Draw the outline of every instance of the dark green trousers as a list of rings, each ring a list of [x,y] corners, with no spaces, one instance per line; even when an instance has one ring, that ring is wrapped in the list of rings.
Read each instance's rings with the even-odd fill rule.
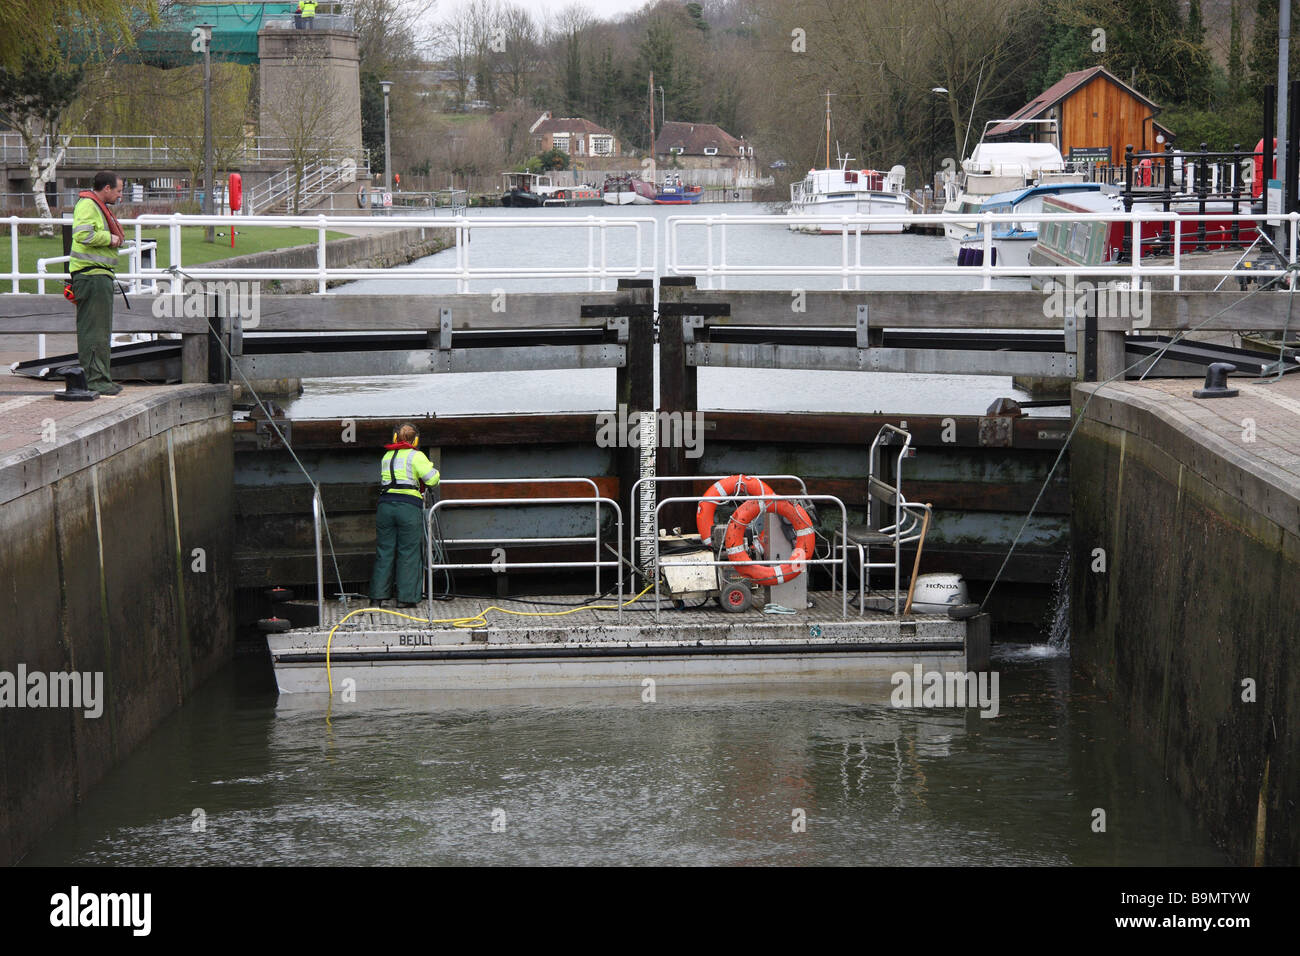
[[[392,597],[394,577],[396,578],[396,598],[400,602],[417,603],[422,599],[423,585],[422,536],[423,510],[419,499],[409,496],[411,503],[394,499],[394,495],[381,494],[376,515],[376,554],[370,587],[370,596],[374,601]]]
[[[81,274],[71,277],[76,306],[76,320],[79,362],[86,374],[87,388],[92,391],[102,391],[112,384],[110,365],[110,345],[114,289],[112,277],[104,274]]]

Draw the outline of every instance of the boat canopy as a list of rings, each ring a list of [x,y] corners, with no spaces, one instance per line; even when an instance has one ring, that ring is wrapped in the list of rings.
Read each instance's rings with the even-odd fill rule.
[[[981,211],[994,212],[1002,208],[1013,209],[1028,199],[1038,196],[1056,196],[1065,194],[1100,193],[1103,187],[1101,183],[1067,183],[1063,184],[1042,184],[998,193],[986,199]]]
[[[1064,167],[1064,161],[1058,148],[1054,144],[1021,142],[1005,143],[982,143],[976,146],[970,158],[963,163],[963,169],[969,173],[990,173],[996,175],[1022,175],[1026,177],[1035,177],[1045,170],[1058,171]]]

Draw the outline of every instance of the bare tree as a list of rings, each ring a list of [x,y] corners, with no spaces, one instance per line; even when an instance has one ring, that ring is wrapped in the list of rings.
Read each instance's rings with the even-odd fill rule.
[[[349,121],[339,104],[346,101],[340,84],[335,74],[329,70],[320,56],[306,50],[291,59],[293,81],[275,95],[266,97],[262,109],[268,122],[264,134],[283,143],[288,153],[294,182],[292,211],[296,212],[300,207],[303,178],[308,167],[325,159],[338,151],[349,130]]]
[[[539,30],[529,11],[524,7],[511,4],[502,13],[501,22],[504,33],[504,44],[503,69],[506,93],[512,103],[518,105],[525,100],[528,87],[540,63]]]
[[[362,71],[381,74],[404,65],[413,57],[418,15],[426,12],[432,7],[432,3],[418,5],[409,0],[353,0],[353,12],[358,39],[358,50]]]

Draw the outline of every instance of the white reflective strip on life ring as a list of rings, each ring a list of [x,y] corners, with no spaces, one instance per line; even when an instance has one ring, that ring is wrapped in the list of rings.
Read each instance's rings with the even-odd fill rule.
[[[728,557],[738,554],[746,553],[745,545],[741,544],[726,549],[725,552]]]
[[[721,481],[716,481],[710,490],[710,494],[715,493],[720,496],[728,494]]]

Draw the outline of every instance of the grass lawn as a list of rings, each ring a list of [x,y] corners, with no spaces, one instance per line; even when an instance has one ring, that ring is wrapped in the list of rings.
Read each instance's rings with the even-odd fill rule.
[[[287,248],[316,243],[317,230],[297,227],[247,226],[236,228],[235,249],[231,249],[228,227],[218,226],[216,231],[227,233],[211,244],[204,242],[204,226],[182,227],[182,265],[195,265],[247,254]],[[19,237],[19,272],[35,272],[37,259],[63,256],[62,238],[57,234],[49,239],[26,235]],[[167,228],[146,229],[141,232],[142,240],[157,240],[156,262],[164,267],[170,260],[170,232]],[[10,272],[12,259],[12,236],[6,228],[0,235],[0,271]],[[25,280],[19,284],[21,292],[36,292],[36,280]],[[63,286],[56,281],[46,285],[46,294],[60,294]],[[327,230],[327,240],[348,238],[348,234]],[[0,283],[0,294],[12,292],[12,282]],[[134,226],[125,226],[127,240],[134,239]],[[53,273],[66,268],[65,262],[49,266]],[[127,259],[122,257],[120,269],[125,270]]]

